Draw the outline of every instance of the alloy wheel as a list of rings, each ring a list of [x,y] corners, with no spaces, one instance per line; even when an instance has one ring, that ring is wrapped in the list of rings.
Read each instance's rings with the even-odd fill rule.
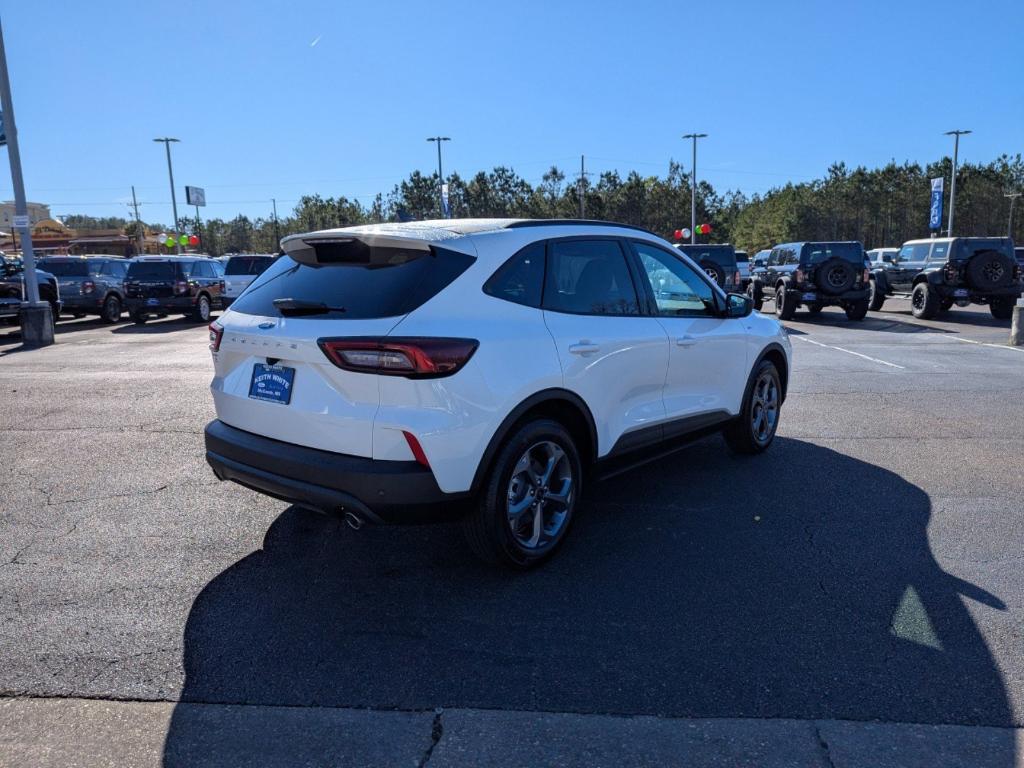
[[[779,407],[779,390],[777,382],[771,374],[766,372],[761,375],[756,382],[752,393],[751,420],[751,428],[755,439],[762,444],[771,438],[777,424]]]
[[[526,450],[515,465],[508,487],[506,511],[511,532],[519,545],[528,550],[541,550],[557,539],[567,523],[575,491],[572,462],[564,450],[554,441],[541,441]]]

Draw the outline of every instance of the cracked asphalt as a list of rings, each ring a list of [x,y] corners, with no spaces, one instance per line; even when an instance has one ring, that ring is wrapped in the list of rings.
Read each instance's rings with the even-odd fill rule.
[[[167,764],[183,764],[200,741],[214,764],[227,764],[226,743],[201,738],[213,731],[206,705],[327,712],[400,710],[416,723],[415,749],[433,764],[480,762],[478,743],[525,716],[544,732],[563,733],[555,718],[574,714],[627,717],[641,731],[649,719],[684,718],[714,722],[816,722],[829,731],[857,722],[986,727],[988,765],[1013,765],[1024,700],[1022,556],[1024,497],[1024,350],[1004,346],[1009,328],[978,309],[956,310],[939,322],[914,321],[905,302],[893,301],[860,324],[828,309],[816,320],[801,312],[790,324],[796,363],[776,445],[754,459],[731,457],[718,437],[704,440],[674,456],[591,488],[565,552],[542,570],[516,577],[477,565],[452,526],[350,530],[340,523],[216,481],[203,461],[202,428],[212,415],[205,327],[178,320],[109,327],[92,320],[60,322],[54,347],[21,352],[15,328],[0,332],[0,701],[57,699],[168,703],[159,742]],[[807,729],[807,748],[821,761],[821,736]]]

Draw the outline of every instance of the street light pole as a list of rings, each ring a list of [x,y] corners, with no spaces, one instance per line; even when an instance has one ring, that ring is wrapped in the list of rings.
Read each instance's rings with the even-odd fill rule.
[[[437,146],[438,162],[438,169],[439,185],[438,189],[439,209],[440,217],[445,218],[444,212],[443,195],[443,183],[442,160],[441,146],[442,142],[451,141],[450,137],[436,136],[425,139],[429,142],[436,142]]]
[[[53,320],[49,304],[40,300],[33,247],[21,166],[19,146],[2,30],[0,25],[0,108],[8,152],[15,203],[15,222],[14,231],[21,229],[21,245],[25,287],[25,301],[20,310],[23,345],[27,347],[45,346],[53,343]],[[22,226],[18,226],[19,221],[23,222]]]
[[[683,135],[684,139],[692,139],[692,161],[691,184],[691,245],[696,243],[696,166],[697,150],[697,139],[708,137],[708,134],[702,133],[692,133]]]
[[[273,213],[275,240],[275,250],[280,252],[280,239],[278,219],[278,215],[276,205],[276,199],[272,198]]]
[[[955,137],[951,184],[950,191],[950,206],[948,218],[947,237],[953,237],[954,210],[955,206],[956,178],[958,154],[958,146],[960,136],[970,134],[972,130],[954,130],[946,132],[944,135],[952,135]]]
[[[165,144],[166,153],[172,200],[172,207],[174,218],[172,228],[172,232],[177,233],[178,227],[178,217],[176,205],[176,197],[174,185],[173,172],[171,160],[170,143],[176,143],[180,141],[178,138],[165,137],[163,138],[154,138],[153,142],[161,142]],[[175,237],[176,245],[176,253],[181,255],[181,246],[176,235]]]
[[[1010,198],[1009,220],[1008,225],[1008,237],[1012,239],[1013,235],[1013,216],[1015,200],[1021,196],[1022,192],[1012,192],[1010,193],[1004,193],[1004,197]]]

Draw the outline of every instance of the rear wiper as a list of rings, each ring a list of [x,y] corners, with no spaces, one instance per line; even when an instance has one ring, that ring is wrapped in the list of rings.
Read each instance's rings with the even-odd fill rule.
[[[291,298],[280,298],[272,300],[273,306],[285,316],[294,315],[309,315],[324,314],[332,312],[336,312],[343,313],[347,311],[345,307],[332,307],[322,302],[317,302]]]

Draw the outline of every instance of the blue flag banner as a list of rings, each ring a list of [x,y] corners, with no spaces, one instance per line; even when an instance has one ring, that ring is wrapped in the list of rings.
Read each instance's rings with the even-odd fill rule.
[[[940,177],[931,179],[931,193],[930,216],[929,227],[933,230],[937,230],[941,228],[941,224],[943,205],[943,198],[944,178]]]

